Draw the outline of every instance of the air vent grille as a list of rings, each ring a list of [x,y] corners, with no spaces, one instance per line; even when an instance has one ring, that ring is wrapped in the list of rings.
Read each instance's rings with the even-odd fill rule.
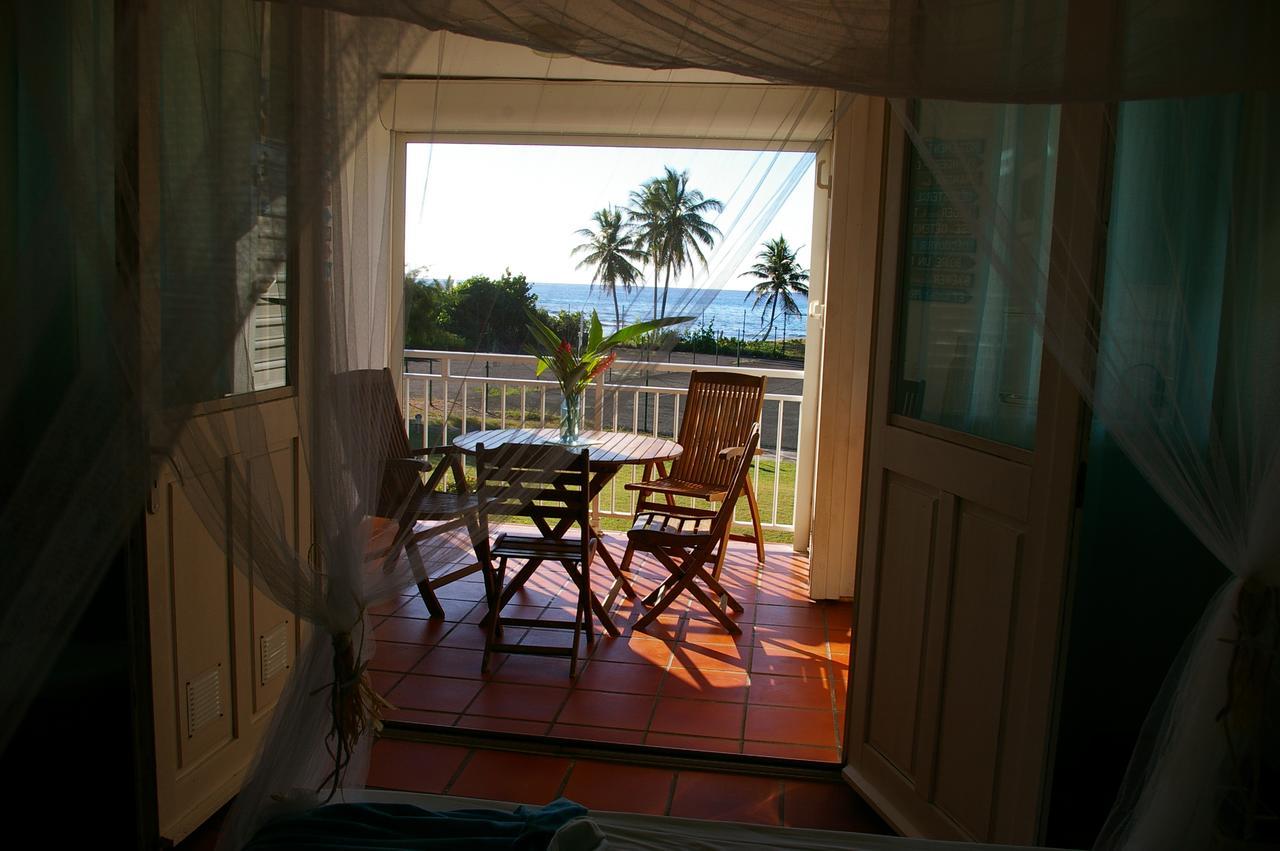
[[[186,684],[188,738],[193,737],[205,727],[223,716],[224,712],[221,679],[221,666],[219,665],[204,672]]]
[[[274,678],[288,669],[290,665],[289,652],[289,620],[284,620],[260,638],[260,652],[261,656],[260,671],[261,684],[265,686]]]

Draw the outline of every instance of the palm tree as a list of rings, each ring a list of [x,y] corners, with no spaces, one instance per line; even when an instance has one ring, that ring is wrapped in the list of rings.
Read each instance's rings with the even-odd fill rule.
[[[706,269],[707,263],[703,248],[712,249],[722,232],[703,217],[708,214],[722,212],[724,204],[717,199],[705,197],[701,191],[690,188],[688,171],[678,172],[668,165],[663,175],[649,180],[631,194],[631,207],[626,211],[637,235],[637,241],[644,250],[654,268],[655,316],[665,316],[670,281],[673,275],[678,277],[695,259]],[[663,285],[660,313],[657,302],[657,288],[660,277]]]
[[[797,249],[790,248],[783,235],[766,242],[757,257],[758,262],[739,277],[751,276],[759,280],[743,299],[756,295],[754,307],[758,308],[763,301],[769,308],[769,323],[761,339],[767,339],[773,329],[780,301],[785,315],[800,315],[800,309],[792,293],[807,296],[809,273],[799,265],[796,259]]]
[[[584,228],[575,232],[587,240],[573,249],[571,255],[586,254],[576,268],[594,266],[592,282],[611,294],[615,310],[616,328],[621,328],[622,324],[616,287],[621,284],[625,292],[629,292],[642,275],[641,270],[631,261],[644,261],[646,254],[636,246],[634,238],[624,230],[622,212],[611,207],[607,207],[595,212],[592,217],[597,229]]]

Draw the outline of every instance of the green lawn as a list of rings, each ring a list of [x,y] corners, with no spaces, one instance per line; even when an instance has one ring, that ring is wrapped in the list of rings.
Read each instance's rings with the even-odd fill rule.
[[[777,481],[777,519],[779,523],[794,523],[796,462],[784,458],[778,463],[766,449],[766,454],[757,459],[758,475],[757,494],[762,523],[769,523],[773,516],[775,478]],[[630,512],[634,504],[634,492],[625,490],[624,483],[639,481],[643,471],[639,465],[626,467],[601,495],[600,503],[602,511]],[[605,530],[624,531],[631,525],[625,517],[602,517],[602,525]],[[765,530],[765,539],[770,542],[793,543],[793,533],[783,530]],[[518,392],[513,407],[509,403],[507,427],[519,426]],[[741,498],[736,508],[736,518],[740,521],[750,521],[746,499]],[[500,416],[490,413],[485,422],[485,428],[502,428]],[[468,431],[481,429],[479,412],[468,416]],[[431,437],[433,442],[439,442],[439,417],[431,420]],[[461,421],[451,415],[450,437],[461,432]],[[474,485],[474,467],[468,458],[467,470],[470,483]],[[555,422],[549,411],[548,426],[554,426]],[[754,470],[751,481],[756,482]],[[536,425],[536,421],[526,424],[530,426]]]

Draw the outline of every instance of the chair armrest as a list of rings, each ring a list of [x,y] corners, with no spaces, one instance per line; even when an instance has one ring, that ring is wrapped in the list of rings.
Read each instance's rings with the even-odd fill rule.
[[[411,467],[417,472],[428,472],[435,466],[425,458],[407,457],[405,458],[389,458],[386,463],[388,467]]]
[[[448,443],[448,445],[420,448],[411,450],[411,455],[415,457],[437,455],[446,455],[455,454],[461,451],[458,447]]]
[[[719,451],[718,456],[725,459],[738,457],[745,447],[741,446],[733,446],[724,448]],[[763,456],[764,450],[758,445],[753,455],[758,456]]]

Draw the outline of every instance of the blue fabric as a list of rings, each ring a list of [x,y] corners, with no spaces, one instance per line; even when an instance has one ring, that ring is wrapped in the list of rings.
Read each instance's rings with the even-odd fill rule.
[[[519,807],[513,812],[479,809],[437,812],[406,804],[380,803],[334,804],[277,819],[264,826],[245,848],[254,851],[273,849],[342,849],[346,851],[382,851],[386,849],[439,849],[464,847],[471,849],[545,849],[556,831],[568,821],[588,814],[586,808],[566,799],[559,799],[541,808]]]

